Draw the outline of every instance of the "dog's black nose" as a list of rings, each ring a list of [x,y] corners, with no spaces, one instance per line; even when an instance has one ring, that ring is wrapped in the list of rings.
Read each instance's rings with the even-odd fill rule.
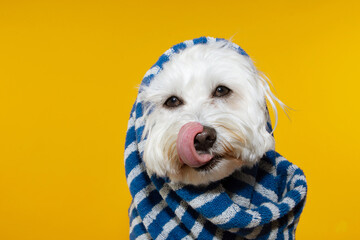
[[[215,129],[210,127],[204,126],[202,132],[197,134],[195,137],[194,142],[194,146],[197,151],[207,151],[212,147],[216,140],[216,133]]]

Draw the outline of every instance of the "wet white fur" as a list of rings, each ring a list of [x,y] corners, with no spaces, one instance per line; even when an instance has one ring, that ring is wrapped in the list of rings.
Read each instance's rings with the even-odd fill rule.
[[[204,45],[195,45],[172,57],[170,61],[164,64],[164,68],[152,81],[148,87],[144,87],[139,95],[139,100],[148,103],[145,110],[146,120],[144,135],[146,139],[143,157],[148,171],[159,176],[167,176],[173,181],[196,185],[204,184],[221,179],[228,176],[235,170],[245,165],[253,165],[269,150],[274,148],[274,140],[271,134],[266,131],[266,124],[268,117],[266,110],[266,98],[273,107],[277,116],[274,100],[281,103],[272,93],[266,80],[257,70],[249,57],[241,55],[222,42],[217,42]],[[177,134],[182,126],[189,121],[195,121],[215,129],[217,133],[217,139],[210,153],[224,156],[214,168],[208,171],[197,171],[188,166],[181,164],[177,156],[176,145]],[[172,96],[176,96],[183,100],[183,105],[176,108],[164,108],[165,101]],[[226,97],[220,98],[213,97],[214,90],[221,85],[231,89],[231,94]]]

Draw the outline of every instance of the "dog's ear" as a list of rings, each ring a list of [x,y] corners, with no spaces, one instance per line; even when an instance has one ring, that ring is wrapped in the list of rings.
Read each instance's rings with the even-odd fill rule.
[[[275,118],[275,122],[271,134],[275,131],[278,121],[278,113],[276,103],[278,104],[289,118],[288,111],[290,108],[286,105],[279,99],[275,96],[275,95],[271,90],[271,86],[274,90],[274,87],[272,83],[267,76],[263,73],[259,71],[257,71],[256,77],[259,82],[260,87],[266,99],[266,100],[270,105],[273,111]],[[268,115],[268,117],[270,121],[270,117]]]

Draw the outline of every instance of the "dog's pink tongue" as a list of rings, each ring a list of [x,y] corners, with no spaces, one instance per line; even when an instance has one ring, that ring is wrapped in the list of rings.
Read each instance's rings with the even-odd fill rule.
[[[194,142],[195,136],[203,131],[203,127],[200,123],[196,122],[190,122],[184,125],[183,125],[179,132],[177,139],[177,149],[180,160],[187,165],[191,167],[199,167],[205,164],[211,160],[213,156],[210,154],[198,154],[195,149]]]

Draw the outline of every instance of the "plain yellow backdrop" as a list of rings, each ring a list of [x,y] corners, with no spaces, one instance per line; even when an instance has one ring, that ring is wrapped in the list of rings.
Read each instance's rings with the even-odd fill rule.
[[[359,1],[239,1],[109,1],[33,1],[0,0],[0,239],[9,240],[88,239],[128,239],[128,226],[127,210],[131,198],[125,180],[123,161],[124,141],[129,113],[137,93],[136,87],[145,73],[163,52],[176,43],[202,36],[231,38],[248,52],[260,70],[267,74],[274,84],[278,97],[295,110],[290,113],[291,121],[281,112],[279,125],[275,133],[277,151],[302,168],[306,173],[309,189],[307,201],[297,232],[297,239],[360,239],[359,174],[360,162],[359,145],[360,35]]]

